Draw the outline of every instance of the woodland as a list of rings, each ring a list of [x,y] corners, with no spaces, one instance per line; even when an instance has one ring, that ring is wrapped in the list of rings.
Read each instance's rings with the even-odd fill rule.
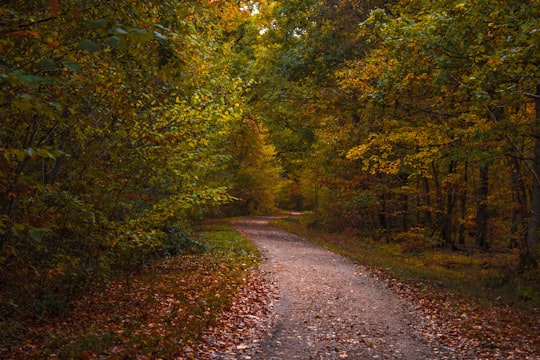
[[[523,289],[523,299],[539,301],[540,209],[540,2],[533,0],[187,0],[139,1],[17,0],[0,2],[0,337],[9,338],[29,319],[54,317],[67,311],[73,301],[89,291],[143,269],[148,262],[183,254],[203,256],[206,246],[196,226],[203,219],[270,213],[278,209],[309,212],[311,228],[350,234],[384,244],[399,244],[405,253],[431,250],[508,255],[508,265],[495,281],[519,277],[531,285]]]

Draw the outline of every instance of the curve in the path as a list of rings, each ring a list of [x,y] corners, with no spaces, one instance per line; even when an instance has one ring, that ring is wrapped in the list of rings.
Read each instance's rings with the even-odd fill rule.
[[[296,236],[268,225],[269,218],[260,217],[240,220],[233,223],[236,229],[254,242],[260,249],[265,259],[264,269],[271,274],[280,291],[280,299],[276,305],[278,320],[271,336],[264,340],[259,358],[268,360],[279,359],[443,359],[452,358],[436,345],[426,343],[418,333],[422,320],[413,307],[372,277],[363,269],[347,259],[310,243]]]

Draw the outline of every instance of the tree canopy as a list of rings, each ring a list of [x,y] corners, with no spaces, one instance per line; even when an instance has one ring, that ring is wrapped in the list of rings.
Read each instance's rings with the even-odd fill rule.
[[[390,241],[412,240],[455,249],[461,247],[517,249],[523,270],[538,267],[540,214],[540,4],[536,1],[313,0],[305,1],[258,0],[250,1],[199,0],[187,1],[35,1],[11,1],[0,6],[0,111],[0,287],[13,286],[4,302],[15,308],[61,294],[70,294],[84,284],[135,268],[149,258],[184,251],[195,243],[189,236],[194,220],[207,216],[226,216],[274,211],[275,207],[313,211],[317,224],[335,231],[350,229]]]
[[[259,46],[257,76],[263,80],[257,100],[262,109],[275,145],[289,177],[302,185],[303,205],[315,210],[322,224],[335,229],[380,230],[383,237],[389,240],[397,233],[419,232],[438,239],[440,245],[454,247],[472,239],[477,247],[516,247],[520,249],[523,266],[536,265],[538,258],[538,189],[537,148],[539,63],[538,6],[534,1],[390,1],[358,2],[357,1],[265,2],[266,22]]]
[[[133,1],[51,1],[13,1],[0,7],[1,52],[0,73],[2,124],[0,131],[0,257],[2,284],[21,284],[6,303],[18,303],[74,291],[83,283],[93,281],[119,269],[123,271],[139,265],[148,257],[182,251],[193,221],[217,206],[235,200],[233,189],[238,177],[231,165],[238,162],[245,168],[253,156],[248,150],[235,151],[234,144],[249,123],[244,94],[251,85],[251,79],[240,77],[232,67],[237,28],[249,18],[251,12],[234,3],[219,1]],[[270,149],[259,156],[259,163],[269,163]],[[259,142],[245,144],[259,149]],[[261,132],[253,130],[253,136],[263,136]]]

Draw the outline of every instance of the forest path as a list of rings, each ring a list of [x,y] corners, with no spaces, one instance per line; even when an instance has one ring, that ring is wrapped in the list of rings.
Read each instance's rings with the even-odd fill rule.
[[[254,358],[267,360],[278,359],[452,359],[452,355],[435,343],[429,343],[419,334],[423,319],[413,306],[385,287],[383,283],[371,277],[367,271],[343,257],[312,244],[301,238],[268,225],[269,217],[246,218],[232,223],[234,227],[258,246],[264,258],[263,270],[269,273],[279,290],[280,300],[275,304],[277,319],[270,336],[262,341],[260,352]]]

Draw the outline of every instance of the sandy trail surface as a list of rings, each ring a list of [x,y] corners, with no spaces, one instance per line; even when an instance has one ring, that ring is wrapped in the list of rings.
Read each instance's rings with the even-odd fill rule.
[[[312,244],[301,238],[268,225],[269,217],[259,217],[234,221],[233,226],[257,245],[265,258],[263,269],[271,278],[279,290],[279,299],[275,305],[276,320],[268,336],[260,341],[259,347],[249,358],[260,359],[453,359],[451,352],[437,344],[422,337],[420,329],[424,320],[412,304],[408,303],[371,276],[366,270],[343,257]]]

